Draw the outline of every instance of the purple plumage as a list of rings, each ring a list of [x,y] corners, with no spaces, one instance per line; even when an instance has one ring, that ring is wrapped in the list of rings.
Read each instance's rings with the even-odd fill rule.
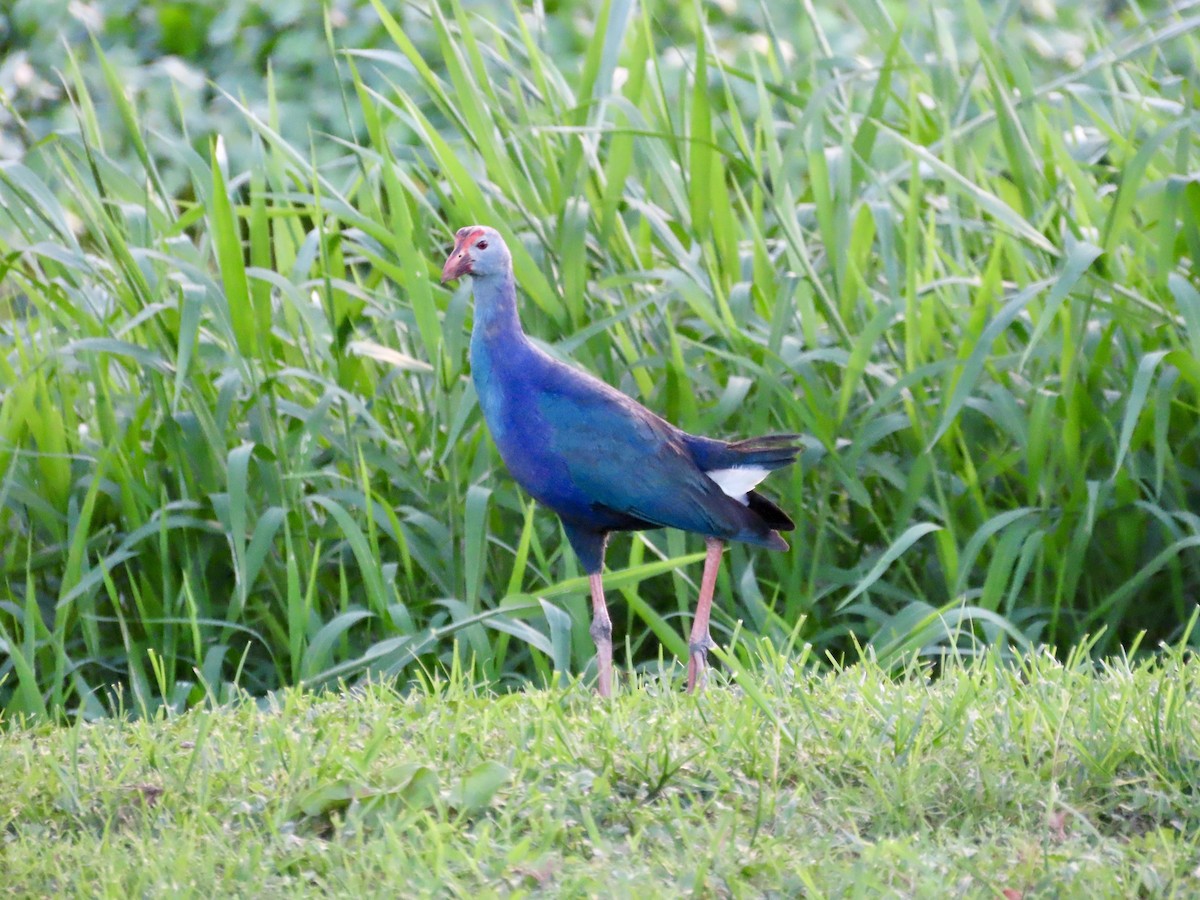
[[[610,532],[674,526],[706,537],[708,552],[690,648],[688,687],[692,690],[702,674],[709,645],[708,617],[723,541],[735,540],[785,551],[788,545],[779,533],[795,527],[789,517],[754,487],[772,470],[794,463],[799,447],[796,435],[772,435],[732,443],[687,434],[599,379],[552,358],[529,341],[519,322],[511,255],[497,231],[485,226],[461,228],[443,271],[443,282],[471,274],[476,311],[470,347],[473,379],[487,426],[510,473],[526,491],[558,514],[572,546],[591,579],[594,617],[591,631],[597,645],[600,694],[607,696],[611,689],[611,632],[601,582],[605,543]]]

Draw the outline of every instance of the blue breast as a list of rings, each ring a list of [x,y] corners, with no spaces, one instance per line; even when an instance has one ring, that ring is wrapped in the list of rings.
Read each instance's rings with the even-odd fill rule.
[[[499,345],[473,336],[471,347],[472,376],[485,420],[505,464],[513,478],[537,500],[568,520],[597,527],[607,526],[610,518],[594,510],[592,501],[571,479],[565,460],[553,451],[556,429],[569,428],[571,423],[547,419],[537,399],[553,386],[547,383],[552,374],[547,365],[549,359],[525,340],[509,341]]]

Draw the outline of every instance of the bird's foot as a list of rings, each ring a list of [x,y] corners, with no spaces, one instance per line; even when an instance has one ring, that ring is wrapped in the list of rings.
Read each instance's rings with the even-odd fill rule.
[[[705,634],[701,639],[689,642],[689,651],[690,655],[694,655],[699,654],[706,658],[708,650],[715,648],[717,646],[709,634]]]
[[[589,630],[596,648],[597,672],[597,691],[601,697],[610,697],[612,692],[612,633],[611,622],[606,618],[595,617]]]
[[[689,663],[688,668],[687,691],[691,693],[704,690],[707,679],[707,657],[709,649],[715,648],[716,644],[712,640],[710,635],[706,634],[701,638],[689,642]]]

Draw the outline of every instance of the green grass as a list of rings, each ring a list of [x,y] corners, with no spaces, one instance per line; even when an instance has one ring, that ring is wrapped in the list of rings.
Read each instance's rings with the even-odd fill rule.
[[[785,429],[806,435],[802,462],[770,485],[799,523],[789,554],[730,551],[713,632],[722,645],[736,632],[852,658],[866,645],[888,666],[909,655],[1068,646],[1094,634],[1096,655],[1114,653],[1141,634],[1175,642],[1195,605],[1200,541],[1197,406],[1200,350],[1197,5],[1131,7],[1108,19],[1064,4],[1050,21],[1007,7],[848,3],[814,18],[779,3],[739,11],[611,2],[594,14],[568,3],[543,19],[512,8],[376,4],[378,46],[344,46],[331,17],[327,53],[346,127],[302,141],[270,78],[220,94],[223,140],[125,72],[120,53],[77,43],[60,60],[71,112],[50,134],[21,133],[27,149],[0,171],[0,706],[13,714],[105,716],[121,701],[138,714],[369,674],[406,677],[451,661],[456,640],[491,686],[543,685],[589,664],[587,588],[554,520],[514,488],[485,433],[466,370],[467,292],[437,285],[450,234],[468,221],[497,224],[514,248],[526,326],[535,336],[689,430],[731,437]],[[611,554],[617,631],[635,663],[653,669],[660,644],[675,659],[696,586],[695,543],[674,532],[617,540]]]
[[[1200,889],[1200,666],[1191,655],[1169,652],[1152,663],[1132,664],[1120,657],[1097,669],[1078,653],[1063,664],[1042,653],[1011,666],[992,657],[948,665],[935,680],[914,667],[895,680],[872,662],[816,673],[767,651],[752,692],[720,679],[703,698],[688,698],[655,674],[604,705],[581,686],[495,695],[458,672],[399,693],[374,683],[340,695],[286,690],[267,699],[161,717],[1,730],[0,857],[5,892],[14,895],[486,896],[537,893],[555,896],[856,896],[1069,897],[1194,896]]]

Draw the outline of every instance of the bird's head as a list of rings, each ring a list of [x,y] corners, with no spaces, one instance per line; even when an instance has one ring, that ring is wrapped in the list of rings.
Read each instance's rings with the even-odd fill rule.
[[[468,275],[483,277],[502,274],[511,270],[511,256],[502,238],[496,230],[487,226],[474,225],[461,228],[456,234],[454,247],[444,266],[441,279],[443,283]]]

